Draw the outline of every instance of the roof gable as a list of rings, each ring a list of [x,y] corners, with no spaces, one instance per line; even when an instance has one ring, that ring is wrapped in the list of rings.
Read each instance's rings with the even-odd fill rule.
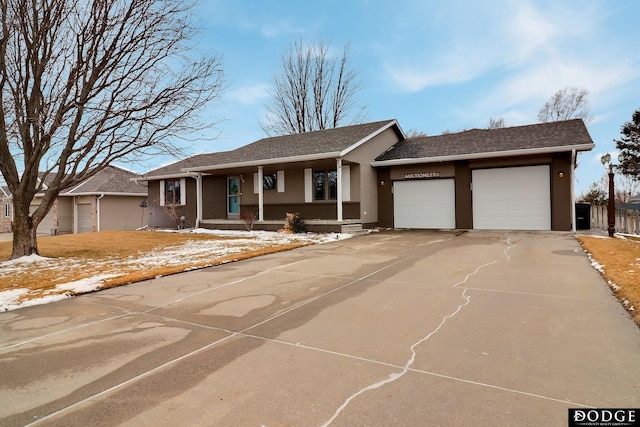
[[[249,165],[254,163],[267,164],[284,160],[293,161],[310,157],[325,158],[341,156],[354,149],[387,128],[397,126],[400,133],[402,133],[395,119],[296,134],[263,138],[252,143],[230,151],[197,155],[151,171],[144,175],[145,178],[155,178],[168,177],[173,175],[184,174],[188,171],[195,171],[225,167],[233,167],[239,165]]]
[[[269,159],[275,159],[329,153],[327,154],[339,153],[346,151],[380,130],[387,127],[395,122],[395,120],[382,121],[302,133],[264,138],[231,152],[234,158],[245,161]]]
[[[456,158],[460,159],[499,155],[515,155],[539,151],[551,152],[568,151],[574,148],[578,150],[590,150],[594,144],[582,120],[576,119],[565,121],[544,123],[496,129],[477,129],[456,133],[406,139],[378,157],[374,163],[378,163],[408,159],[428,159],[435,161]]]
[[[141,177],[140,175],[124,169],[113,166],[108,166],[98,172],[93,176],[85,180],[76,186],[60,193],[61,196],[72,196],[82,194],[100,194],[104,193],[115,194],[124,194],[147,195],[147,189],[146,185],[133,179]]]

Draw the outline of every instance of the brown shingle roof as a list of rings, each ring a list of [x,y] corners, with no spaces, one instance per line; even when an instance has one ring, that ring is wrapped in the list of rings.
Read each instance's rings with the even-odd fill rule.
[[[496,129],[474,129],[458,133],[412,138],[400,142],[377,158],[376,162],[390,161],[405,159],[436,159],[440,157],[463,157],[487,153],[500,153],[526,150],[545,149],[554,150],[574,146],[582,146],[582,149],[591,149],[584,147],[594,144],[582,120],[575,119],[566,121],[544,123]]]
[[[183,173],[186,169],[210,166],[230,165],[244,163],[324,154],[331,155],[344,151],[378,131],[393,124],[396,120],[386,120],[356,125],[296,134],[264,138],[234,150],[208,154],[197,155],[151,171],[144,175],[147,178],[173,175]]]
[[[113,166],[108,166],[97,173],[76,186],[60,193],[61,196],[71,196],[81,194],[99,194],[103,193],[116,194],[132,194],[147,195],[147,184],[131,180],[134,178],[139,178],[141,175]]]

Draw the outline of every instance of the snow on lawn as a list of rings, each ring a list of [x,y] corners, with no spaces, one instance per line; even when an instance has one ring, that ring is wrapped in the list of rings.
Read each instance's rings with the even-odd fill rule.
[[[119,276],[125,266],[130,269],[150,270],[154,268],[180,266],[186,262],[193,263],[198,261],[231,256],[249,251],[275,246],[296,243],[319,244],[349,238],[350,234],[334,233],[317,234],[313,233],[290,234],[262,231],[235,231],[192,229],[188,230],[165,232],[207,234],[223,237],[233,237],[229,239],[190,241],[180,245],[165,247],[158,251],[147,253],[135,258],[124,259],[116,258],[101,260],[91,260],[72,258],[45,258],[34,255],[0,263],[0,280],[6,283],[11,283],[11,276],[39,269],[46,269],[60,273],[59,280],[63,280],[68,272],[80,269],[91,271],[93,269],[102,273],[79,280],[72,280],[56,285],[54,289],[50,289],[43,292],[18,288],[0,292],[0,312],[38,304],[43,304],[74,296],[78,294],[99,290],[107,279]],[[109,268],[113,271],[105,273]]]

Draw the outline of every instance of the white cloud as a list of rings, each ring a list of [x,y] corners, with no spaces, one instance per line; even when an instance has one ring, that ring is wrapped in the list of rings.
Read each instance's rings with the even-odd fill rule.
[[[525,2],[518,2],[518,7],[514,10],[505,30],[505,35],[510,41],[510,55],[511,60],[525,61],[533,55],[536,50],[543,47],[552,40],[558,32],[552,22],[534,7],[530,4]]]
[[[249,85],[241,87],[229,93],[229,98],[232,100],[241,104],[248,105],[256,104],[260,103],[264,99],[270,96],[269,93],[269,85],[265,83],[259,83],[257,84]]]
[[[283,35],[300,34],[304,33],[305,29],[288,20],[283,20],[276,22],[271,22],[265,23],[259,26],[259,31],[262,36],[269,38],[273,38],[278,37]]]
[[[506,4],[494,2],[471,6],[465,2],[452,2],[447,8],[437,11],[436,15],[447,23],[447,27],[432,29],[428,22],[421,34],[419,29],[414,41],[437,39],[439,43],[421,43],[413,47],[414,54],[402,58],[392,57],[384,67],[393,83],[403,91],[416,92],[436,85],[465,83],[491,74],[510,73],[523,69],[547,89],[566,85],[548,84],[550,79],[567,81],[577,86],[575,70],[579,71],[577,77],[584,73],[582,67],[574,68],[575,61],[566,62],[567,58],[594,53],[592,49],[607,48],[590,44],[598,35],[585,36],[589,31],[593,32],[596,25],[593,10],[582,6],[570,10],[562,5],[543,7],[530,1],[514,1]],[[466,18],[459,17],[461,8],[465,10]]]

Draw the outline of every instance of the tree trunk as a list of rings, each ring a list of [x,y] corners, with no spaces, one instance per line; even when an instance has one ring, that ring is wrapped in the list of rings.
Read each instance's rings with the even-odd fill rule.
[[[37,241],[37,223],[34,223],[33,219],[29,214],[29,209],[28,204],[26,208],[17,206],[14,205],[13,241],[13,246],[11,259],[15,259],[24,256],[28,256],[34,254],[38,254]]]

